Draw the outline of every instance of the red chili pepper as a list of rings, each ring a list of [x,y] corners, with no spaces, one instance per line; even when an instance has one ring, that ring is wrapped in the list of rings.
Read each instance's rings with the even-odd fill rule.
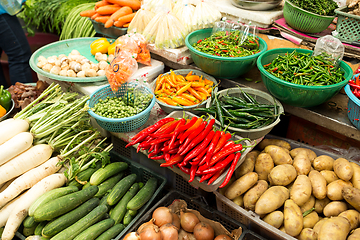
[[[223,50],[221,51],[227,53],[229,51],[227,50]]]
[[[161,138],[153,140],[148,143],[150,145],[155,145],[159,143],[162,143],[169,140],[171,138]]]
[[[175,148],[170,150],[167,152],[170,154],[177,154],[179,149],[180,148]]]
[[[188,182],[191,182],[195,179],[196,171],[198,167],[198,165],[192,165],[190,169],[190,178]]]
[[[235,170],[235,168],[241,156],[241,154],[239,151],[235,156],[235,158],[231,165],[229,170],[226,176],[224,181],[223,182],[219,187],[220,188],[225,187],[227,185],[231,178]]]
[[[153,125],[148,127],[141,131],[132,138],[132,141],[125,146],[126,147],[132,146],[143,141],[148,135],[154,132],[160,128],[162,126],[167,123],[176,120],[173,118],[165,118],[160,120]]]
[[[348,84],[352,87],[356,89],[360,89],[360,85],[357,85],[349,81],[349,83]]]
[[[181,171],[185,173],[190,175],[190,168],[187,168],[179,164],[177,164],[177,165]]]
[[[178,140],[179,138],[180,140],[181,145],[189,135],[194,131],[202,124],[203,120],[202,118],[198,118],[194,124],[186,130],[186,131],[181,137],[180,139],[178,136]]]
[[[227,134],[222,135],[219,140],[215,148],[214,153],[215,154],[221,149],[232,136],[230,133],[225,133]]]
[[[169,144],[170,148],[172,148],[174,144],[177,137],[181,131],[181,127],[186,125],[185,122],[186,124],[186,120],[182,118],[183,119],[180,119],[178,124],[175,129],[172,135],[172,136],[171,140]]]
[[[164,133],[162,134],[150,134],[151,137],[158,138],[170,138],[174,135],[170,133]]]
[[[271,65],[273,63],[269,63],[265,65],[263,65],[263,67],[267,67]]]
[[[162,131],[158,131],[154,133],[155,137],[158,136],[160,136],[164,134],[169,134],[173,132],[178,125],[178,124],[180,120],[176,120],[172,122],[166,127],[167,128],[160,130]]]
[[[179,150],[180,150],[181,153],[190,143],[193,140],[204,130],[207,124],[207,122],[205,121],[196,129],[186,138],[185,142],[181,145]]]
[[[210,143],[208,148],[207,151],[206,155],[200,163],[199,165],[203,165],[204,163],[208,163],[208,162],[211,158],[214,152],[216,146],[222,134],[224,134],[224,132],[222,131],[216,131],[216,132],[213,138],[212,139],[211,143]]]
[[[181,154],[177,154],[172,157],[171,158],[168,162],[160,164],[161,167],[169,167],[179,163],[183,160],[183,156],[179,155]]]
[[[271,71],[274,72],[278,70],[278,67],[276,67]]]
[[[210,161],[210,166],[214,165],[217,162],[222,158],[229,155],[230,154],[235,153],[233,152],[241,151],[243,147],[242,144],[236,144],[236,145],[219,152],[214,155]]]
[[[208,185],[212,184],[217,178],[218,180],[219,175],[220,177],[221,175],[225,170],[225,169],[226,168],[222,169],[214,174],[212,178],[211,176],[211,178],[208,182]]]
[[[218,49],[218,46],[216,44],[215,49]]]
[[[211,174],[204,174],[201,178],[199,182],[201,183],[206,180],[210,178],[215,174],[213,173],[209,173]]]
[[[218,53],[216,53],[217,56],[222,56]]]
[[[167,152],[168,153],[164,153],[164,158],[166,162],[169,162],[171,158],[171,154]]]
[[[160,160],[164,159],[164,155],[158,155],[160,156],[150,157],[149,156],[150,159],[155,160]]]
[[[201,143],[195,147],[192,151],[188,153],[184,159],[185,161],[194,158],[202,151],[206,148],[207,148],[210,142],[214,136],[215,134],[214,130],[210,131],[202,142],[203,143]],[[190,146],[192,144],[189,144],[189,148]],[[181,153],[179,153],[182,155],[185,155]]]
[[[202,42],[202,39],[200,39],[196,42],[198,43]]]
[[[224,40],[222,40],[217,43],[220,44],[224,42]]]
[[[168,146],[164,146],[161,150],[161,151],[166,152],[170,151],[172,149],[177,148],[179,148],[177,147],[181,145],[180,144],[178,140],[177,143],[176,141],[171,149],[170,145],[170,143]]]
[[[223,168],[227,168],[225,167],[234,160],[235,156],[235,154],[231,154],[224,160],[219,162],[212,167],[202,171],[199,171],[196,173],[201,174],[205,174],[214,173],[218,171]]]
[[[154,149],[155,145],[151,145],[149,151],[147,152],[151,153]]]
[[[192,162],[198,163],[197,162],[201,163],[200,162],[205,154],[206,154],[207,150],[206,147],[197,157],[192,160]],[[185,165],[187,164],[189,160],[188,161],[184,161]]]

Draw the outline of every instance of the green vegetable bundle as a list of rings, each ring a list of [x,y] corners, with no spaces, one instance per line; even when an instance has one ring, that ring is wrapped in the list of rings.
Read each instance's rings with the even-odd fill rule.
[[[331,16],[335,15],[334,10],[339,7],[338,6],[336,2],[332,0],[288,0],[292,3],[301,8],[310,12],[325,16]]]

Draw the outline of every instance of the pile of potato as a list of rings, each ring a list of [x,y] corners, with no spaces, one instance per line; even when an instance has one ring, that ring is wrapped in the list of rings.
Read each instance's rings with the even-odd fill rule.
[[[317,156],[315,152],[306,148],[292,148],[288,142],[277,139],[265,139],[257,145],[259,150],[254,150],[247,154],[243,163],[235,172],[236,179],[230,183],[220,192],[239,206],[257,213],[263,221],[298,239],[306,240],[347,240],[360,239],[359,219],[360,215],[360,167],[357,163],[349,161],[343,158],[334,159],[326,155]]]

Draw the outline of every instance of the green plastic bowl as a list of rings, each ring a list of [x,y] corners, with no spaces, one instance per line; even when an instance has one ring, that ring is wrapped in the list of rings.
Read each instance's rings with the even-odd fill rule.
[[[257,62],[257,66],[261,73],[262,80],[270,94],[271,94],[282,102],[292,106],[301,107],[311,107],[319,105],[330,99],[341,90],[341,88],[345,86],[351,78],[353,74],[351,67],[343,61],[340,62],[340,67],[344,72],[345,80],[337,84],[325,86],[306,86],[292,83],[279,79],[265,70],[263,66],[271,62],[279,55],[285,55],[285,53],[290,53],[295,50],[302,53],[312,53],[312,50],[293,48],[278,48],[267,51],[258,58]]]
[[[246,73],[251,70],[256,63],[256,59],[267,49],[267,44],[263,39],[259,38],[260,46],[260,52],[250,56],[242,57],[221,57],[208,54],[199,51],[191,46],[199,40],[206,38],[210,36],[213,28],[208,28],[195,31],[186,36],[185,43],[189,49],[194,63],[206,73],[216,77],[225,78],[235,78]]]

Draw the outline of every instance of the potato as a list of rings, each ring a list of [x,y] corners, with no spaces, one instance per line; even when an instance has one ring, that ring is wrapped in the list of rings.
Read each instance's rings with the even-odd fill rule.
[[[225,195],[226,190],[230,187],[228,186],[231,186],[234,181],[236,180],[234,174],[230,179],[230,180],[227,184],[227,185],[222,188],[219,188],[218,190],[220,194]]]
[[[339,179],[335,173],[334,171],[328,170],[323,170],[319,172],[324,176],[324,177],[327,182],[327,184],[328,184],[334,181]]]
[[[360,228],[355,229],[352,233],[351,233],[347,239],[348,240],[359,240],[360,238]]]
[[[351,209],[343,212],[338,215],[339,217],[343,217],[349,220],[350,224],[350,230],[356,229],[359,225],[360,214],[357,210]]]
[[[325,218],[320,219],[315,225],[313,228],[314,232],[318,235],[322,226],[325,221],[329,219],[330,218],[325,217]]]
[[[317,199],[316,198],[314,207],[316,212],[319,213],[323,213],[323,210],[326,205],[330,203],[330,199],[328,199],[327,197],[323,199]]]
[[[258,182],[245,193],[243,198],[245,210],[246,209],[253,211],[255,210],[255,205],[260,196],[268,189],[268,185],[267,181],[263,180],[258,180]]]
[[[348,186],[352,187],[352,183],[348,181],[343,181],[345,180],[337,179],[339,180],[334,181],[327,185],[327,197],[331,200],[342,200],[343,198],[342,194],[342,190],[344,186]]]
[[[306,151],[307,154],[311,163],[313,162],[313,161],[317,156],[315,152],[310,149],[306,148],[295,148],[290,151],[290,154],[292,158],[295,158],[297,154],[298,154],[302,151]]]
[[[311,195],[308,201],[304,204],[300,206],[300,208],[302,212],[303,213],[307,211],[308,211],[314,207],[315,203],[315,197],[312,195]]]
[[[348,208],[346,203],[342,201],[332,201],[324,207],[323,212],[324,216],[328,217],[337,216],[342,212],[347,210]]]
[[[292,199],[296,204],[300,206],[304,204],[308,201],[310,197],[312,192],[312,188],[310,179],[305,175],[298,175],[294,182],[293,186],[291,187],[290,194],[290,199]]]
[[[317,213],[318,212],[313,211],[304,217],[303,218],[303,228],[313,228],[318,221],[319,221],[319,217]]]
[[[284,225],[280,227],[279,230],[285,233],[286,233],[286,231]]]
[[[299,206],[292,200],[290,199],[285,201],[284,206],[284,225],[286,233],[287,233],[292,236],[296,236],[299,235],[303,228],[303,216]]]
[[[274,211],[270,213],[266,215],[266,216],[262,218],[262,220],[271,225],[275,227],[276,228],[280,228],[283,223],[284,217],[283,212],[281,211]]]
[[[243,195],[241,195],[237,197],[232,200],[234,203],[241,207],[244,207]]]
[[[353,168],[354,172],[353,171],[353,176],[351,180],[352,183],[355,188],[360,189],[360,167],[357,163],[353,162],[350,162],[350,163]]]
[[[275,145],[269,145],[265,147],[264,152],[269,153],[275,164],[275,165],[288,164],[292,164],[293,160],[290,155],[290,154],[280,147]]]
[[[311,171],[310,171],[309,175],[308,175],[311,182],[313,194],[317,199],[324,199],[326,196],[326,190],[327,192],[326,186],[327,184],[325,178],[321,175],[319,171],[313,170]]]
[[[344,158],[339,158],[335,160],[333,165],[334,171],[339,178],[345,181],[349,181],[352,178],[354,170],[352,166],[349,161]]]
[[[318,240],[328,240],[332,239],[341,240],[346,240],[348,234],[350,230],[350,224],[348,220],[342,217],[333,217],[331,218],[326,220],[322,225],[320,229],[320,231],[318,235]]]
[[[333,164],[335,160],[331,157],[326,155],[322,155],[315,158],[312,164],[315,170],[319,171],[326,170],[333,170]]]
[[[259,214],[259,215],[263,214],[267,214],[276,210],[284,204],[285,200],[289,198],[289,191],[286,187],[280,186],[273,186],[269,188],[260,196],[260,197],[256,203],[255,208],[255,213]]]
[[[345,186],[344,188],[343,186],[342,193],[343,197],[346,201],[347,202],[358,211],[360,211],[360,190],[356,188],[352,187]]]
[[[233,183],[232,183],[226,191],[225,194],[225,196],[231,200],[243,194],[244,193],[254,185],[258,180],[258,174],[254,172],[249,172],[251,173],[248,173],[238,179]]]
[[[279,139],[264,139],[256,146],[261,150],[265,149],[266,146],[271,145],[275,145],[286,149],[290,151],[291,149],[291,145],[287,142],[283,140]]]
[[[260,152],[255,150],[253,151],[252,151],[247,154],[246,155],[243,163],[236,169],[235,174],[235,175],[237,179],[246,174],[250,172],[254,171],[255,161]]]
[[[284,164],[276,166],[269,172],[268,179],[271,185],[285,186],[289,184],[294,181],[297,176],[296,169],[290,164]]]
[[[299,236],[298,235],[298,240],[317,240],[318,237],[316,232],[313,229],[309,228],[304,228],[301,232]]]
[[[296,170],[298,175],[308,175],[311,169],[311,163],[307,154],[305,151],[303,151],[298,154],[297,154],[295,158],[294,157],[293,166],[294,166]]]
[[[268,175],[270,172],[273,167],[274,169],[274,163],[269,153],[260,153],[256,159],[255,164],[255,171],[258,175],[259,180],[268,180]]]

